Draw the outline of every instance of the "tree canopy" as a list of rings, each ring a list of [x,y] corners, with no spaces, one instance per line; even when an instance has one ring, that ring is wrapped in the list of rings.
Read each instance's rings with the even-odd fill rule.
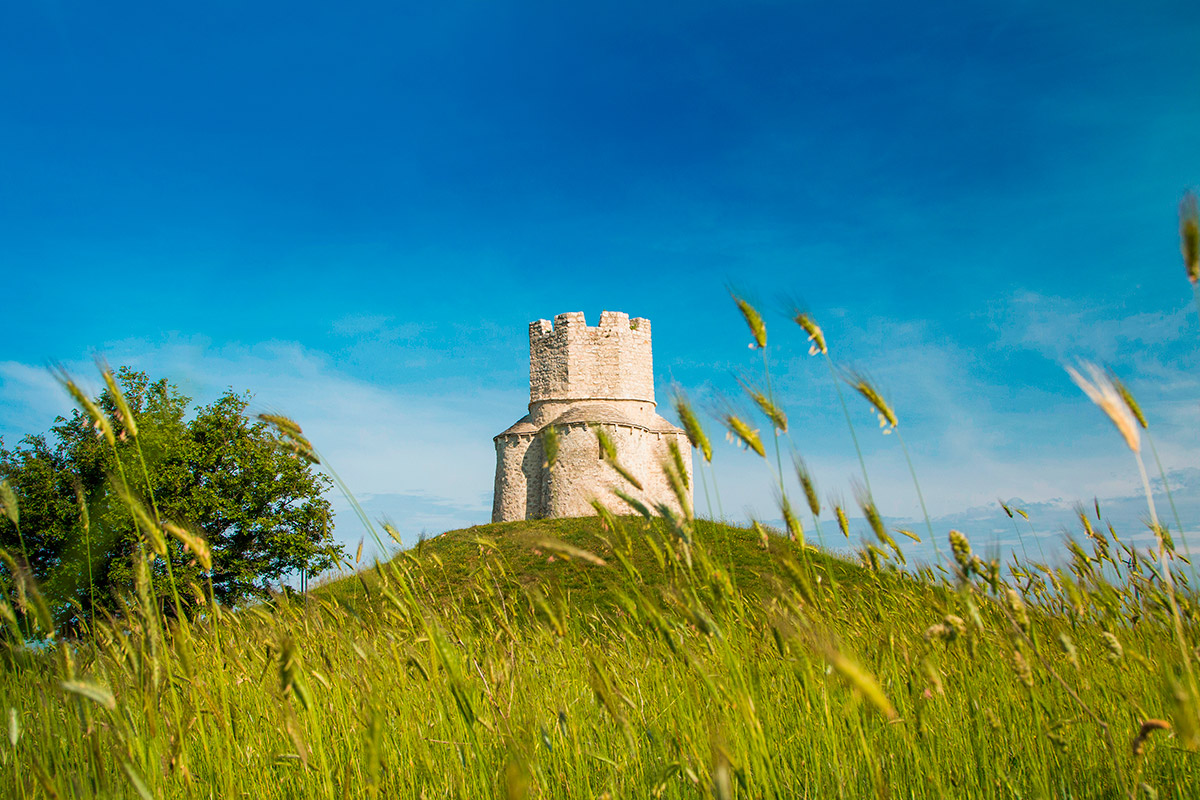
[[[322,496],[332,482],[286,442],[287,433],[245,414],[251,397],[228,390],[214,402],[188,410],[191,400],[165,379],[151,380],[145,373],[123,368],[107,373],[108,389],[91,401],[70,384],[84,410],[57,418],[47,434],[25,436],[13,450],[0,445],[0,476],[10,488],[8,516],[0,517],[0,547],[28,566],[62,622],[70,622],[79,608],[116,608],[132,592],[137,557],[148,559],[160,602],[172,596],[171,580],[185,604],[204,603],[210,576],[215,600],[230,605],[262,593],[289,573],[314,573],[332,566],[342,550],[332,539],[331,504]],[[206,539],[211,558],[211,574],[194,548],[186,545],[188,534]],[[149,525],[156,527],[160,548],[141,547]],[[181,536],[163,536],[163,529],[180,530]],[[136,520],[139,507],[150,519]]]

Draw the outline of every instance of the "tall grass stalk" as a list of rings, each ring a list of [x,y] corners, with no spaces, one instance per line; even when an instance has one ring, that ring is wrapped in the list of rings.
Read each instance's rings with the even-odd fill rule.
[[[909,452],[902,434],[897,428],[895,432],[900,443],[918,498],[929,535],[933,543],[938,562],[943,563],[943,556],[937,544],[937,538],[933,530],[931,522]]]
[[[1189,563],[1195,568],[1192,558],[1189,541],[1173,497],[1167,477],[1153,440],[1148,431],[1144,434],[1149,445],[1164,488],[1180,538],[1183,544],[1185,553]]]
[[[1192,648],[1188,645],[1177,600],[1175,584],[1168,561],[1168,550],[1158,518],[1149,482],[1141,454],[1139,421],[1135,413],[1136,405],[1130,403],[1128,392],[1121,392],[1122,386],[1111,376],[1092,364],[1083,363],[1078,370],[1068,366],[1067,371],[1072,379],[1096,405],[1100,407],[1117,428],[1136,460],[1156,540],[1161,574],[1174,626],[1175,639],[1187,677],[1191,700],[1191,714],[1195,715],[1200,699],[1191,659]],[[1200,719],[1191,721],[1200,724]]]
[[[862,452],[841,386],[841,381],[836,370],[822,329],[809,313],[793,309],[792,320],[805,331],[811,344],[809,354],[814,355],[821,354],[825,361],[849,430],[862,473],[864,484],[868,492],[872,492],[868,473]]]
[[[1010,520],[1013,524],[1015,532],[1018,538],[1018,543],[1021,548],[1022,556],[1027,563],[1029,560],[1028,552],[1024,543],[1023,538],[1018,525],[1015,521],[1015,517],[1012,508],[1007,505],[1004,501],[998,499],[999,504]]]
[[[1200,766],[1185,746],[1200,732],[1188,636],[1195,636],[1197,596],[1172,578],[1173,548],[1160,526],[1134,426],[1114,412],[1113,395],[1096,390],[1136,457],[1158,545],[1151,551],[1089,526],[1090,554],[1072,540],[1070,564],[1056,568],[1015,561],[1010,574],[972,552],[966,534],[951,531],[953,582],[903,569],[904,552],[884,526],[868,484],[856,494],[878,543],[867,545],[858,564],[780,536],[695,519],[684,501],[622,518],[598,498],[595,517],[508,523],[449,532],[370,565],[345,580],[315,583],[302,599],[286,593],[224,610],[216,602],[208,543],[143,507],[121,475],[113,480],[138,528],[134,591],[92,617],[89,649],[55,631],[46,599],[5,552],[13,580],[0,605],[0,711],[9,710],[9,748],[0,748],[0,794],[12,796],[201,798],[249,795],[264,800],[342,797],[847,797],[1065,797],[1200,793]],[[196,555],[207,582],[209,609],[173,617],[154,591],[146,547],[162,554],[164,530]],[[265,414],[284,446],[316,464],[320,457],[291,419]],[[797,458],[797,476],[822,541],[816,482]],[[769,461],[752,428],[726,419],[731,434]],[[339,477],[333,476],[383,553],[382,537]],[[684,423],[690,442],[709,462],[703,430]],[[40,630],[52,646],[30,645],[23,631]],[[696,467],[706,494],[711,462]],[[1186,691],[1172,687],[1175,672],[1186,675]],[[900,442],[925,512],[909,452]],[[849,536],[844,510],[835,502],[835,515]]]
[[[1180,236],[1180,245],[1186,274],[1191,286],[1198,314],[1200,318],[1200,212],[1198,208],[1197,197],[1194,192],[1189,191],[1184,194],[1179,206]]]
[[[770,425],[776,458],[775,475],[781,495],[786,496],[786,490],[784,482],[779,434],[787,431],[786,416],[779,410],[774,398],[767,349],[768,340],[766,327],[761,315],[754,306],[731,291],[731,296],[742,315],[755,341],[750,346],[760,351],[762,359],[766,392],[765,396],[743,383],[743,388],[751,397],[767,418]]]

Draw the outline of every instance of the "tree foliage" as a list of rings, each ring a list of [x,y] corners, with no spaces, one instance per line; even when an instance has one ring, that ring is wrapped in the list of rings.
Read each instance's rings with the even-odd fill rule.
[[[26,564],[64,622],[74,618],[71,609],[116,608],[133,590],[135,557],[150,557],[156,593],[162,602],[171,596],[165,560],[140,548],[139,526],[121,492],[136,498],[158,526],[168,522],[204,537],[211,551],[213,596],[221,603],[232,604],[266,592],[270,584],[295,571],[317,572],[332,566],[342,549],[333,542],[330,504],[323,496],[331,480],[282,444],[278,433],[265,423],[246,416],[250,396],[229,391],[188,415],[190,399],[164,379],[153,381],[144,373],[121,367],[115,374],[120,396],[107,389],[93,402],[111,424],[115,439],[112,445],[91,416],[75,410],[68,418],[58,417],[47,434],[24,437],[13,450],[0,446],[0,477],[10,485],[19,509],[19,521],[0,517],[0,546]],[[210,575],[178,538],[166,537],[170,572],[184,604],[202,603]],[[121,396],[133,422],[124,419]]]

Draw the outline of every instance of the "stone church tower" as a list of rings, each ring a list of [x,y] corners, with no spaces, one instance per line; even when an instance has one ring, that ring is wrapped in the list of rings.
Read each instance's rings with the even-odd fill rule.
[[[530,355],[530,412],[494,439],[497,455],[492,522],[552,517],[584,516],[595,513],[589,502],[596,497],[615,511],[629,514],[631,510],[610,491],[616,485],[651,507],[660,502],[679,508],[660,466],[669,458],[669,441],[678,441],[691,484],[691,448],[684,432],[657,414],[653,380],[650,320],[604,311],[598,327],[588,327],[582,312],[559,314],[552,323],[541,319],[529,325]],[[603,427],[616,446],[618,462],[640,481],[644,491],[637,491],[603,460],[593,426]],[[552,424],[557,429],[559,448],[555,466],[547,470],[540,432]]]

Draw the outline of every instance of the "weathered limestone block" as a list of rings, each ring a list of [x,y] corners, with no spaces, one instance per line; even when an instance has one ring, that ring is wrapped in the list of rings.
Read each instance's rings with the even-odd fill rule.
[[[550,517],[585,516],[595,512],[590,503],[594,497],[617,512],[629,511],[610,491],[617,485],[650,507],[662,502],[677,510],[678,505],[660,465],[669,458],[669,442],[678,442],[691,485],[691,451],[684,433],[655,412],[650,321],[643,318],[630,319],[626,313],[604,311],[597,327],[588,327],[582,312],[559,314],[552,323],[541,319],[530,324],[530,413],[494,439],[497,455],[493,513],[493,522]],[[603,427],[615,444],[619,462],[643,484],[640,493],[624,481],[602,458],[594,427]],[[548,469],[542,444],[542,432],[552,424],[558,433],[559,449],[554,468]]]

